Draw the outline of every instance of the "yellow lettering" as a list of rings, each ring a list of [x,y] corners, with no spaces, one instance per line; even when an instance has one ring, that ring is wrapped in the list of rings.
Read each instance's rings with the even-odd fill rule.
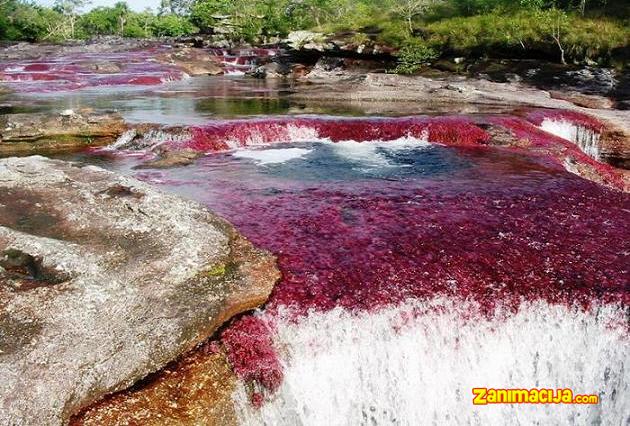
[[[486,396],[487,389],[485,388],[473,388],[472,391],[475,396],[473,400],[473,404],[476,405],[487,405]]]
[[[573,395],[571,389],[563,389],[561,390],[562,396],[562,402],[565,403],[572,403],[573,401]]]
[[[545,403],[549,402],[548,399],[548,390],[544,390],[544,389],[539,392],[539,402],[541,403]]]
[[[513,390],[513,392],[514,397],[512,402],[521,403],[527,403],[528,401],[529,392],[525,389],[517,389]]]
[[[559,389],[555,391],[555,396],[553,398],[553,403],[558,404],[562,401],[561,400],[562,395]]]

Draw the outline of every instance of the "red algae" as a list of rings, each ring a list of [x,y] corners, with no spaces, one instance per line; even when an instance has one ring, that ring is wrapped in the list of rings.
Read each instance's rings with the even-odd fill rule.
[[[226,349],[227,355],[235,373],[245,381],[257,383],[267,390],[272,392],[278,389],[282,381],[283,373],[272,342],[271,330],[266,322],[257,317],[247,316],[234,321],[221,335],[221,341]],[[252,402],[257,403],[254,397]]]
[[[553,109],[534,109],[525,111],[525,116],[526,120],[538,126],[542,124],[544,120],[565,121],[601,134],[605,126],[598,120],[586,114],[574,111]]]
[[[13,89],[22,92],[52,92],[74,90],[91,87],[124,85],[137,86],[150,86],[183,79],[187,75],[181,68],[173,64],[160,62],[156,59],[168,51],[169,47],[153,47],[141,50],[132,50],[116,53],[76,53],[44,59],[7,61],[0,63],[0,82],[10,84]],[[209,60],[213,60],[223,67],[226,73],[244,73],[253,69],[258,61],[276,55],[278,49],[235,49],[231,50],[209,49],[207,52]],[[38,82],[48,82],[43,84]]]
[[[615,191],[567,172],[563,166],[568,160],[591,166],[612,186],[622,185],[615,170],[588,157],[570,142],[543,131],[522,117],[494,116],[477,121],[507,129],[517,138],[528,141],[528,149],[490,146],[490,136],[469,117],[425,117],[346,119],[301,117],[222,121],[190,130],[194,137],[183,145],[209,153],[187,169],[137,175],[195,198],[231,221],[251,242],[276,254],[282,277],[267,302],[264,315],[243,317],[227,327],[220,337],[236,374],[246,382],[259,384],[249,391],[252,404],[258,407],[264,402],[263,393],[276,391],[284,378],[273,343],[273,317],[287,311],[297,317],[339,308],[352,312],[371,312],[411,300],[444,299],[475,302],[485,314],[516,311],[525,302],[539,301],[587,308],[603,303],[630,304],[628,258],[630,243],[627,226],[630,213],[630,198],[624,192]],[[327,178],[325,173],[300,181],[290,169],[285,176],[277,169],[239,167],[226,171],[228,154],[215,154],[237,146],[321,139],[333,142],[352,140],[359,142],[389,141],[408,136],[442,144],[426,150],[426,168],[436,161],[430,152],[439,150],[458,167],[445,167],[442,174],[384,177]],[[315,161],[309,167],[325,164]]]
[[[587,307],[596,301],[629,303],[627,257],[630,247],[626,227],[630,205],[626,196],[553,169],[548,169],[549,179],[524,181],[517,177],[505,175],[485,164],[483,182],[471,186],[467,180],[437,183],[429,188],[419,188],[411,183],[354,183],[351,190],[344,186],[260,194],[225,187],[209,205],[225,215],[253,242],[277,254],[283,278],[275,288],[266,308],[268,314],[288,308],[297,316],[342,307],[350,311],[368,311],[414,299],[430,299],[441,296],[463,301],[475,300],[488,315],[497,308],[515,310],[524,301],[538,300]],[[237,374],[246,381],[256,381],[269,391],[275,389],[282,377],[267,328],[247,318],[248,322],[237,322],[221,336]]]
[[[482,144],[489,140],[490,136],[470,119],[465,117],[411,117],[384,119],[362,118],[355,119],[299,117],[295,118],[276,118],[253,120],[227,120],[191,128],[192,139],[186,143],[186,147],[205,152],[214,152],[252,145],[267,144],[300,140],[325,139],[335,142],[350,140],[359,142],[376,140],[387,141],[405,137],[425,138],[434,143],[467,146]]]
[[[582,151],[573,143],[562,138],[548,133],[535,126],[530,122],[520,118],[511,116],[489,117],[489,122],[505,128],[511,131],[517,138],[528,141],[534,149],[539,150],[555,159],[560,164],[564,165],[574,163],[589,165],[603,181],[603,182],[616,189],[624,190],[626,185],[624,181],[623,175],[620,171],[609,165],[598,161],[592,158]]]
[[[168,81],[181,80],[185,75],[181,70],[172,65],[159,63],[153,60],[163,49],[153,48],[140,51],[131,51],[119,53],[103,53],[97,55],[89,53],[79,53],[47,59],[0,62],[0,82],[8,83],[16,90],[23,92],[52,92],[102,86],[127,85],[144,86],[161,84]],[[102,64],[109,64],[104,70]]]

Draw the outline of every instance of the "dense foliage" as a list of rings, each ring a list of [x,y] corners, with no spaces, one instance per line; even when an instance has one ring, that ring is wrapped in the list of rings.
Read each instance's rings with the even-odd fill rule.
[[[0,40],[50,41],[54,42],[72,39],[81,39],[107,35],[141,38],[165,36],[179,36],[192,34],[198,31],[187,16],[175,13],[176,8],[171,9],[170,2],[164,2],[164,6],[156,13],[150,10],[139,12],[132,11],[126,2],[120,2],[111,7],[98,7],[82,14],[87,3],[83,0],[58,0],[52,8],[43,7],[27,1],[19,0],[0,0]]]
[[[41,7],[23,0],[0,0],[0,38],[7,40],[57,41],[107,35],[138,37],[180,36],[201,32],[217,35],[233,42],[263,43],[276,41],[295,30],[310,30],[319,32],[352,34],[356,43],[380,43],[399,49],[400,64],[398,72],[412,72],[422,64],[442,56],[482,56],[543,57],[563,62],[590,59],[606,63],[616,58],[627,58],[630,33],[630,3],[626,0],[163,0],[158,11],[133,12],[124,1],[110,7],[99,7],[83,14],[85,0],[57,0],[52,8]]]

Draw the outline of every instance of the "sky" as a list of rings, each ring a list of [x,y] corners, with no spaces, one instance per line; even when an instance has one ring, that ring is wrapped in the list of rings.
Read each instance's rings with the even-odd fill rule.
[[[127,4],[129,5],[132,10],[139,11],[143,11],[145,8],[150,7],[155,11],[157,10],[160,4],[160,0],[127,0]],[[118,0],[92,0],[88,7],[85,9],[88,10],[100,6],[111,6],[115,4]],[[51,6],[54,2],[54,0],[36,0],[35,3],[40,4],[46,6]]]

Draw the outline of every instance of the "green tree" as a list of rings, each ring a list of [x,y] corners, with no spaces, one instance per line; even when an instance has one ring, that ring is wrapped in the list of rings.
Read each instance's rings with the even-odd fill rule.
[[[125,2],[118,2],[114,5],[113,9],[116,19],[118,27],[118,31],[119,35],[123,36],[125,32],[125,25],[127,22],[130,11],[128,4]]]
[[[401,0],[395,5],[394,11],[402,17],[405,21],[410,35],[413,35],[413,21],[417,16],[425,14],[431,9],[443,2],[440,0]]]
[[[186,18],[172,14],[157,16],[151,25],[153,34],[160,37],[175,37],[193,34],[199,30]]]
[[[54,4],[54,9],[63,15],[66,28],[65,38],[75,38],[76,32],[76,24],[79,18],[79,13],[81,8],[89,4],[89,1],[85,0],[56,0]]]
[[[569,30],[569,21],[566,12],[559,9],[554,8],[542,11],[541,11],[534,15],[535,19],[537,19],[541,26],[545,36],[551,38],[558,48],[560,55],[560,60],[562,64],[566,64],[564,38]]]

